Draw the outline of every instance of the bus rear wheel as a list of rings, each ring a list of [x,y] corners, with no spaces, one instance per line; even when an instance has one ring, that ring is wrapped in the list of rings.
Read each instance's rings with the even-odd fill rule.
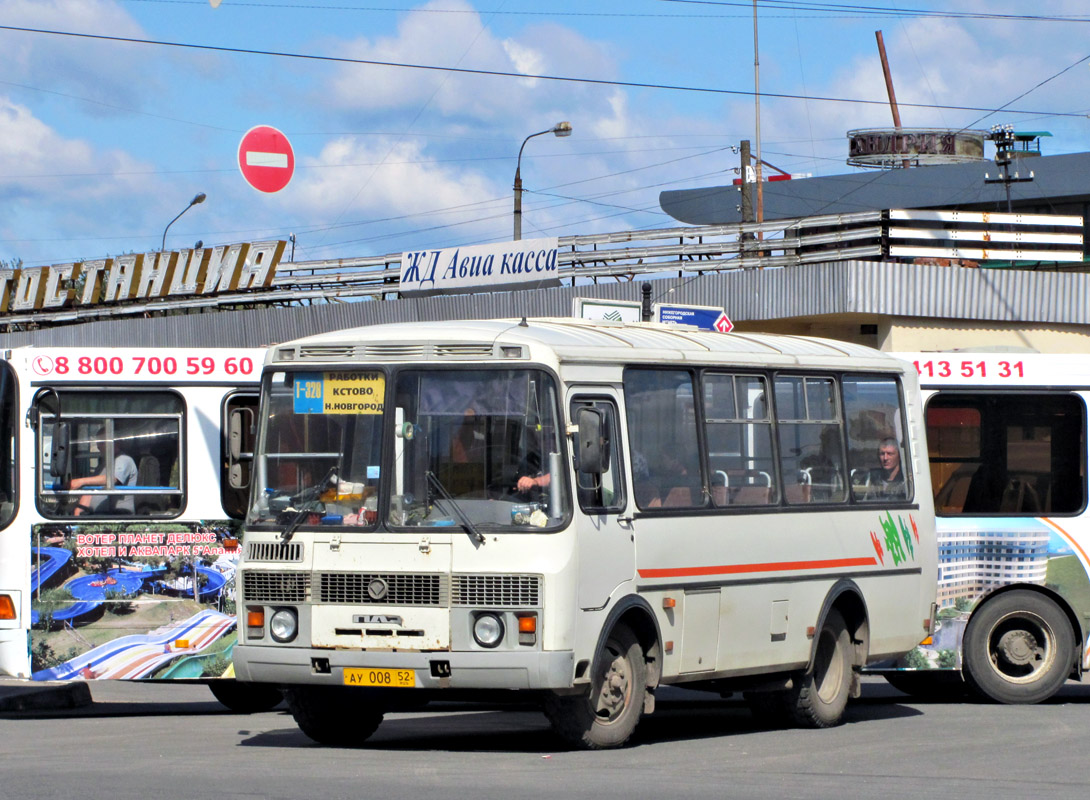
[[[362,745],[375,731],[383,720],[384,709],[374,703],[372,699],[352,690],[338,687],[311,687],[297,686],[285,691],[289,709],[295,721],[304,734],[316,742],[325,745],[350,747]]]
[[[1072,671],[1074,664],[1074,637],[1068,618],[1055,602],[1040,593],[1015,590],[1001,594],[989,600],[973,614],[966,628],[963,643],[963,673],[967,683],[976,693],[996,702],[1007,704],[1029,704],[1041,702],[1058,691]]]
[[[565,696],[551,695],[545,700],[544,711],[555,731],[568,742],[582,749],[595,750],[622,746],[635,730],[643,711],[646,693],[647,668],[644,652],[632,631],[624,626],[618,626],[608,636],[598,657],[589,695]]]
[[[803,727],[816,728],[826,728],[841,724],[852,686],[852,642],[844,619],[836,609],[830,609],[818,635],[812,668],[798,677],[786,697],[788,710],[796,722]]]

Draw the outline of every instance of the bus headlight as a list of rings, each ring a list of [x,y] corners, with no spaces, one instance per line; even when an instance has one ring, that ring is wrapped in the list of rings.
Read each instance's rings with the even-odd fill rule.
[[[298,630],[297,615],[293,609],[283,608],[274,612],[271,617],[269,623],[270,634],[275,641],[283,643],[290,642],[296,637]]]
[[[494,648],[503,640],[505,630],[503,622],[497,615],[490,613],[483,613],[476,617],[473,626],[473,637],[480,646],[488,648]]]

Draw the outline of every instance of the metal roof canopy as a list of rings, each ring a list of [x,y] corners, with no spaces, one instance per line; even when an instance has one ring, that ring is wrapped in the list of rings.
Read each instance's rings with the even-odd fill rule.
[[[849,260],[790,268],[726,271],[651,279],[653,301],[724,307],[735,322],[850,314],[1054,325],[1090,325],[1090,274],[1083,272],[1033,272],[1019,269],[991,270],[873,261]],[[574,297],[640,302],[642,281],[632,280],[516,292],[428,297],[382,302],[367,301],[144,318],[112,319],[0,335],[0,346],[8,348],[28,344],[59,346],[207,346],[262,346],[323,332],[379,323],[427,320],[570,315]]]
[[[845,214],[892,208],[998,209],[1007,207],[1004,186],[984,183],[985,172],[996,173],[994,162],[984,162],[888,170],[879,172],[869,171],[770,183],[763,186],[764,220],[805,217],[814,215]],[[1034,181],[1010,185],[1012,203],[1033,207],[1090,202],[1090,152],[1050,156],[1034,156],[1020,168],[1034,171]],[[730,185],[693,189],[660,192],[660,208],[675,219],[694,225],[715,225],[741,222],[741,187]]]

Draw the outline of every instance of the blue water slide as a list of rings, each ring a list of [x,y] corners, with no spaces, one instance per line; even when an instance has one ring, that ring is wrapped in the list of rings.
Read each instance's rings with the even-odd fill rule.
[[[126,651],[149,645],[168,647],[174,641],[187,638],[192,633],[216,624],[221,624],[226,632],[234,618],[211,609],[204,609],[188,619],[145,634],[133,634],[110,641],[88,651],[58,666],[32,673],[33,680],[67,680],[81,677],[84,670],[93,670],[107,666],[110,661],[117,659],[124,660]]]

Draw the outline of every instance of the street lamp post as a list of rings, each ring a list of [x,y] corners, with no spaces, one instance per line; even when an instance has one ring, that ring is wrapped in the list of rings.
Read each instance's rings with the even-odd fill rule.
[[[161,247],[161,251],[165,251],[165,239],[170,226],[176,221],[193,206],[204,202],[206,198],[206,193],[200,192],[190,201],[189,205],[185,208],[174,218],[169,222],[164,230]]]
[[[563,120],[550,129],[532,134],[525,138],[519,151],[514,182],[514,234],[512,238],[516,241],[521,240],[522,203],[521,156],[526,143],[532,138],[552,133],[559,137],[565,137],[571,135],[572,129],[571,123]]]

